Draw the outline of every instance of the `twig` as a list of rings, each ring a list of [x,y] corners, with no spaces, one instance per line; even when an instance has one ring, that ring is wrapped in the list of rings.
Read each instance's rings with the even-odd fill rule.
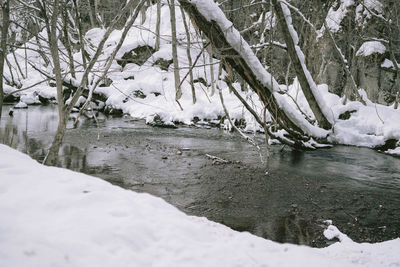
[[[24,88],[13,91],[5,95],[5,97],[7,97],[15,93],[27,90],[40,84],[46,82],[53,79],[49,78],[47,78],[47,79],[40,81],[34,84]]]
[[[179,85],[179,87],[182,86],[183,83],[189,74],[193,69],[196,65],[196,64],[200,57],[203,53],[204,51],[210,43],[209,41],[206,45],[204,45],[202,49],[198,55],[193,63],[192,67],[191,65],[189,70],[186,74],[181,81]]]
[[[377,109],[377,105],[375,102],[375,107],[376,113],[378,117],[382,123],[383,125],[384,123],[384,122],[380,116]]]
[[[219,157],[208,154],[205,154],[205,156],[213,161],[213,164],[227,164],[232,163],[231,161],[223,159]]]

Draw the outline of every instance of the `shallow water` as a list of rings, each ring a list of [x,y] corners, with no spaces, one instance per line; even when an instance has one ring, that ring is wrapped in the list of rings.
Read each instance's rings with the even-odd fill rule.
[[[305,152],[274,146],[269,164],[269,175],[265,175],[265,168],[257,151],[234,134],[217,129],[182,127],[176,129],[154,128],[131,118],[106,118],[99,114],[100,128],[91,119],[82,119],[77,128],[68,130],[60,154],[59,166],[94,175],[120,186],[140,192],[146,192],[159,196],[189,214],[207,217],[240,231],[249,231],[260,236],[281,242],[287,242],[323,246],[328,244],[322,235],[323,220],[330,219],[344,232],[357,241],[382,241],[400,236],[400,159],[365,148],[339,146],[329,149]],[[43,160],[57,125],[57,112],[54,106],[31,106],[26,110],[15,110],[13,118],[5,114],[0,123],[0,142],[11,146],[39,160]],[[215,165],[205,154],[213,155],[230,160],[232,164]],[[263,136],[255,136],[261,142]],[[100,139],[96,140],[99,129]]]

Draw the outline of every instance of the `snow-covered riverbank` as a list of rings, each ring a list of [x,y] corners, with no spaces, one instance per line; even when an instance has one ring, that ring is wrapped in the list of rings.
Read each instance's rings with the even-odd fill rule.
[[[323,249],[317,249],[301,246],[275,243],[246,233],[240,233],[203,218],[188,216],[159,198],[146,194],[140,194],[114,186],[100,179],[62,169],[42,166],[27,156],[0,144],[0,210],[1,214],[0,235],[0,266],[7,266],[400,266],[400,239],[374,244],[358,244],[348,240]]]
[[[155,51],[155,23],[156,5],[147,10],[146,19],[143,24],[132,27],[109,71],[107,78],[95,92],[101,95],[102,100],[97,99],[92,108],[106,108],[106,112],[129,115],[136,118],[144,119],[151,124],[159,122],[169,125],[176,123],[191,124],[198,121],[205,124],[211,121],[215,124],[222,123],[223,127],[230,127],[225,115],[218,92],[220,88],[226,105],[232,119],[241,123],[245,131],[264,131],[253,117],[223,81],[224,71],[219,75],[218,61],[210,59],[209,53],[202,54],[202,40],[197,35],[194,27],[189,20],[191,43],[190,50],[193,58],[198,58],[197,66],[193,68],[193,84],[196,95],[196,103],[193,104],[191,83],[187,78],[181,85],[183,94],[178,104],[175,98],[176,93],[172,63],[170,28],[168,23],[170,19],[168,5],[162,5],[161,42],[159,51]],[[358,102],[348,101],[346,105],[342,105],[343,99],[329,92],[327,85],[318,85],[318,93],[332,116],[333,127],[327,138],[330,143],[380,148],[389,154],[400,155],[400,110],[390,107],[373,103],[367,99],[365,91],[359,90],[368,104],[364,106]],[[29,89],[20,91],[17,87],[4,86],[6,95],[14,92],[14,97],[21,100],[20,105],[37,104],[41,101],[55,100],[56,94],[54,84],[33,67],[26,65],[28,76],[18,82],[20,87]],[[310,121],[316,120],[300,88],[298,81],[294,80],[291,86],[280,85],[280,97],[294,110],[301,109],[301,113],[307,114]],[[181,12],[177,9],[177,34],[179,42],[178,51],[181,78],[186,77],[191,66],[188,61],[186,46],[186,33]],[[46,65],[48,73],[52,72],[51,65],[47,66],[40,55],[36,50],[38,45],[34,41],[28,45],[32,50],[17,49],[15,53],[18,60],[25,61],[25,55],[37,66]],[[116,29],[107,40],[105,50],[95,68],[98,72],[103,68],[103,64],[117,44],[122,32]],[[253,91],[242,91],[239,83],[233,83],[237,90],[248,102],[259,116],[263,118],[263,105]],[[98,45],[106,30],[97,28],[88,31],[85,36],[85,40],[90,43],[92,48]],[[83,68],[77,63],[76,71],[78,79],[75,80],[68,76],[73,85],[83,75]],[[63,57],[62,67],[68,70],[68,59]],[[81,59],[81,53],[74,53],[74,60],[79,63]],[[10,54],[7,59],[14,65],[16,59]],[[82,105],[86,99],[82,96],[78,104]],[[215,65],[212,69],[208,66],[212,60]],[[46,34],[44,30],[40,35],[46,40]],[[46,48],[46,42],[42,41],[42,46]],[[89,53],[94,53],[94,49],[89,49]],[[10,76],[6,69],[5,76]],[[60,42],[61,50],[65,49]],[[268,114],[266,120],[270,120]]]

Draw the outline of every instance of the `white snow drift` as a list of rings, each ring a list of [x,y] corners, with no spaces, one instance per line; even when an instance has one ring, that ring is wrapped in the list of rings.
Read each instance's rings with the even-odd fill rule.
[[[359,244],[347,239],[323,249],[318,249],[287,244],[280,244],[245,233],[236,232],[223,225],[209,221],[204,218],[188,216],[161,199],[144,193],[137,193],[119,188],[100,179],[63,169],[43,166],[27,156],[4,145],[0,145],[0,265],[9,267],[18,266],[32,267],[63,266],[119,266],[292,266],[369,266],[373,267],[386,266],[400,266],[400,239],[374,244]],[[336,228],[329,227],[326,236],[342,236]]]

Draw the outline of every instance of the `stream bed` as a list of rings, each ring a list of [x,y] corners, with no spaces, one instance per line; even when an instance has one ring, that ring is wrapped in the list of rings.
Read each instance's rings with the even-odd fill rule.
[[[323,237],[324,220],[329,220],[356,242],[377,242],[400,237],[400,159],[365,148],[343,146],[306,152],[293,150],[277,145],[272,146],[268,174],[257,150],[236,135],[216,128],[183,126],[176,129],[156,128],[129,117],[115,118],[98,115],[99,129],[94,120],[82,117],[78,127],[67,130],[60,153],[59,166],[99,177],[116,185],[139,192],[145,192],[161,197],[187,214],[206,217],[211,220],[222,223],[238,231],[247,231],[259,236],[276,241],[322,247],[332,243]],[[5,105],[0,125],[0,142],[28,154],[39,161],[43,160],[57,126],[57,106],[31,106],[27,109],[14,111],[14,117],[9,117],[7,110],[12,107]],[[232,161],[227,164],[216,164],[206,154]],[[264,136],[255,136],[261,142]]]

